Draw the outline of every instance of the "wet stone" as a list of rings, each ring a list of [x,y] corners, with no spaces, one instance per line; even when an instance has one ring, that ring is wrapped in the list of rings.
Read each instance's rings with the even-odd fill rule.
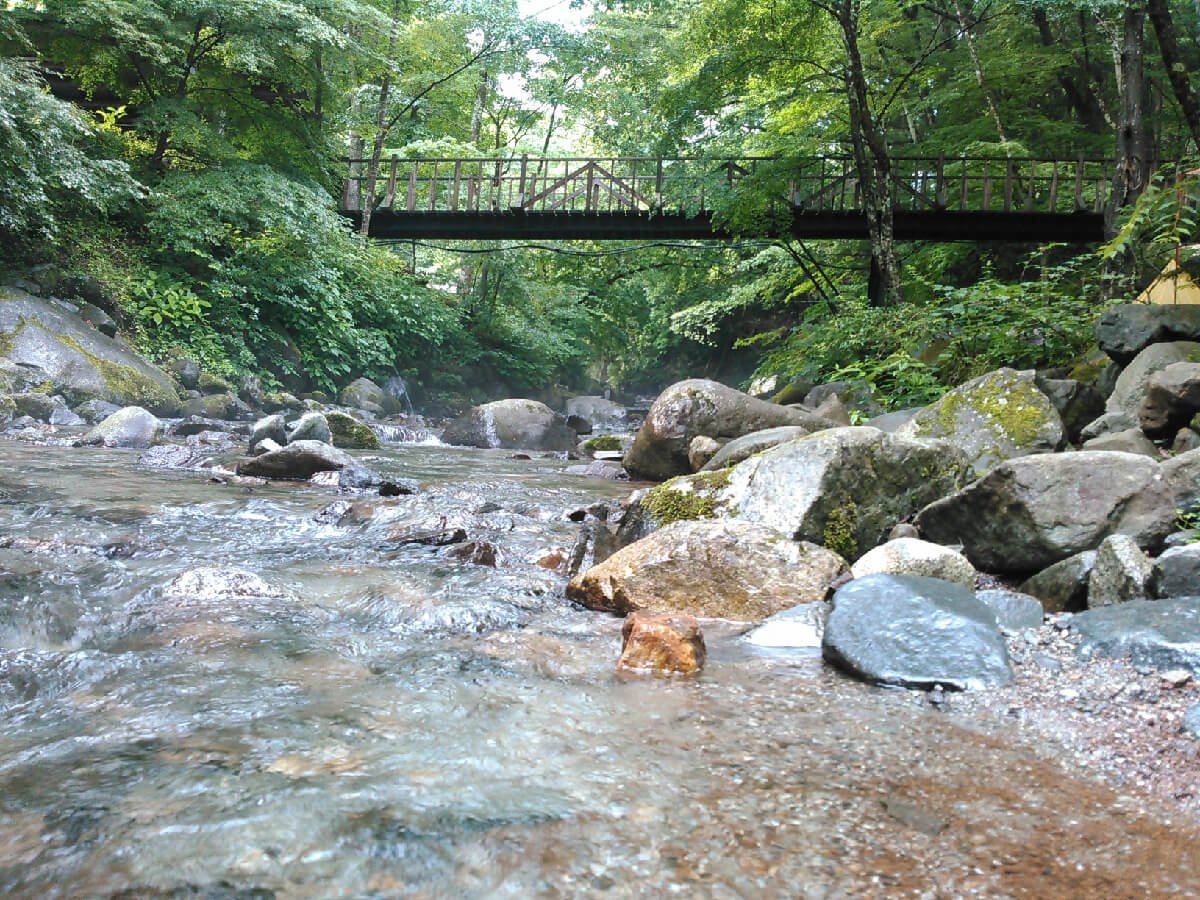
[[[496,567],[498,551],[494,544],[484,541],[470,541],[450,547],[443,555],[447,558],[478,566]]]
[[[1135,667],[1148,667],[1158,669],[1186,668],[1200,675],[1200,595],[1151,601],[1141,600],[1088,610],[1074,615],[1070,620],[1072,629],[1081,636],[1080,653],[1085,656],[1127,657]]]
[[[976,598],[991,610],[1001,628],[1014,632],[1027,628],[1037,628],[1042,625],[1044,612],[1041,602],[1031,595],[1009,590],[985,590],[976,592]]]
[[[703,667],[706,655],[705,643],[698,623],[691,615],[656,615],[634,612],[627,617],[622,629],[623,647],[617,666],[618,671],[647,672],[666,675],[687,675],[696,673]]]
[[[836,591],[823,640],[823,656],[830,662],[867,681],[926,690],[938,684],[957,691],[1004,685],[1012,679],[1005,642],[992,612],[967,588],[933,578],[876,574],[857,579]]]

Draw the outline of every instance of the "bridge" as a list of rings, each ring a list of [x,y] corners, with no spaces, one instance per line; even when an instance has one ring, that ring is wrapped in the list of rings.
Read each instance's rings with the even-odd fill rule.
[[[738,190],[751,190],[771,200],[775,220],[800,239],[867,238],[867,226],[855,164],[847,155],[806,158],[533,158],[529,157],[420,159],[393,157],[382,161],[374,190],[369,235],[383,240],[726,239],[731,236],[714,223],[713,211]],[[1104,233],[1104,211],[1114,172],[1110,160],[940,156],[893,156],[895,234],[898,240],[1045,242],[1100,242]],[[347,181],[340,212],[360,225],[367,177],[359,173]],[[365,171],[367,160],[350,160],[358,172]]]

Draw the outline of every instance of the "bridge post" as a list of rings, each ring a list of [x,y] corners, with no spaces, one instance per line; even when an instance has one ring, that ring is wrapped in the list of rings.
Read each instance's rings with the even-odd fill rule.
[[[944,179],[945,157],[944,152],[939,152],[937,163],[935,193],[935,208],[943,211],[946,207],[946,188]]]
[[[657,160],[656,175],[655,198],[655,206],[657,210],[661,211],[663,206],[663,191],[664,169],[663,160],[660,156]]]
[[[451,199],[451,210],[457,212],[458,208],[460,187],[461,167],[461,160],[456,160],[454,166],[453,185]]]
[[[1004,193],[1004,212],[1012,212],[1013,188],[1013,182],[1015,167],[1013,160],[1009,158],[1006,163]]]
[[[385,210],[390,210],[394,203],[394,199],[397,175],[398,161],[398,157],[393,153],[390,162],[390,168],[383,201],[381,208]]]

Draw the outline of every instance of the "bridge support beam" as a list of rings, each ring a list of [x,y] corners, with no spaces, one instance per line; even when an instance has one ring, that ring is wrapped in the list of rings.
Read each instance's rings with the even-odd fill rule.
[[[370,231],[372,238],[401,240],[728,240],[730,236],[713,227],[710,214],[690,216],[678,213],[616,212],[527,212],[522,210],[465,212],[402,212],[382,210],[373,213]],[[906,241],[1039,243],[1043,242],[1098,243],[1104,239],[1103,215],[1089,212],[1063,213],[939,211],[895,211],[896,239]],[[867,239],[866,216],[860,213],[795,211],[791,232],[797,239]],[[359,213],[347,211],[342,213],[357,223]]]

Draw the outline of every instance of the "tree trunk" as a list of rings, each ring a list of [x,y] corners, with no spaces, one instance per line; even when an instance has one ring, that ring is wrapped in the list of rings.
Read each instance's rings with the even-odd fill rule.
[[[364,139],[357,127],[357,121],[361,113],[361,101],[354,54],[350,54],[350,81],[353,91],[350,114],[352,125],[348,141],[348,149],[349,159],[346,178],[344,183],[341,207],[347,211],[361,211],[361,190],[362,160],[364,149]],[[348,34],[353,44],[357,42],[359,35],[359,28],[353,27],[348,30]]]
[[[486,103],[489,80],[489,76],[485,66],[480,72],[480,76],[476,88],[470,125],[470,133],[469,138],[472,145],[478,147],[481,135],[483,114]]]
[[[870,300],[873,305],[888,305],[903,301],[899,259],[895,247],[894,224],[894,192],[890,154],[880,125],[870,108],[867,82],[858,43],[858,5],[856,0],[839,0],[835,16],[841,29],[847,56],[847,66],[845,76],[851,139],[866,219],[873,276],[868,283]]]
[[[1119,72],[1121,87],[1119,123],[1116,135],[1116,162],[1112,190],[1106,210],[1106,225],[1111,233],[1118,210],[1136,201],[1147,185],[1154,165],[1153,154],[1146,118],[1147,85],[1144,75],[1144,29],[1145,11],[1140,0],[1128,0],[1123,17],[1123,36],[1119,59]]]
[[[360,233],[364,244],[368,238],[373,209],[375,205],[375,189],[378,179],[380,161],[387,134],[387,108],[391,82],[391,68],[394,63],[398,40],[401,0],[395,0],[393,5],[387,52],[385,59],[385,67],[380,85],[372,153],[367,165],[361,220]]]
[[[1191,88],[1189,72],[1182,58],[1171,14],[1167,0],[1147,0],[1146,7],[1158,41],[1161,56],[1174,94],[1183,112],[1184,117],[1196,148],[1200,151],[1200,103]]]
[[[1001,144],[1006,145],[1006,155],[1008,140],[996,104],[986,82],[971,30],[972,26],[968,25],[966,18],[963,14],[959,0],[954,0],[954,9],[958,25],[964,36],[968,50],[973,66],[976,80],[990,114],[996,127]]]

